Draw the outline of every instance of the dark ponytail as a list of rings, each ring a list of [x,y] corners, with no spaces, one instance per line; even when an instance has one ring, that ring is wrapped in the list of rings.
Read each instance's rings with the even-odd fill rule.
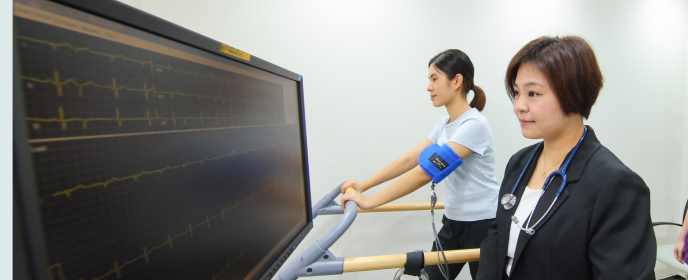
[[[479,86],[475,85],[474,85],[473,89],[474,93],[474,96],[471,102],[470,101],[470,106],[477,109],[477,110],[482,111],[484,108],[486,104],[486,96],[483,90]]]
[[[447,75],[448,80],[452,80],[457,74],[463,75],[462,92],[467,95],[470,90],[474,90],[474,97],[470,104],[470,106],[481,111],[484,109],[486,102],[486,95],[482,89],[474,84],[474,67],[469,57],[463,52],[457,49],[449,49],[433,57],[429,62],[428,67],[432,67],[433,63],[435,67]]]

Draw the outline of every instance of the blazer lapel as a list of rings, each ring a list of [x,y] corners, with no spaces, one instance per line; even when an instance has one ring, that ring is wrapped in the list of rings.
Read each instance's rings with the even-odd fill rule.
[[[498,226],[498,232],[506,234],[499,234],[498,245],[499,250],[498,255],[505,256],[507,255],[510,228],[512,223],[511,219],[519,205],[521,196],[536,166],[536,159],[541,151],[538,151],[533,162],[528,167],[514,193],[518,198],[515,205],[511,209],[507,210],[500,204],[497,211],[502,213],[496,217],[499,217]],[[504,195],[510,193],[513,188],[531,156],[536,151],[538,144],[532,146],[532,148],[526,151],[518,166],[515,166],[509,174],[505,177],[504,181],[508,183],[505,193],[500,194],[499,200]],[[506,258],[499,258],[498,267],[500,269],[506,269]],[[498,275],[504,275],[504,270],[499,270]]]
[[[560,176],[557,176],[557,179],[552,180],[552,182],[538,202],[534,211],[533,216],[528,222],[527,228],[531,227],[536,224],[542,216],[542,219],[533,229],[536,235],[541,226],[542,228],[547,221],[547,220],[555,214],[557,209],[566,201],[569,196],[569,191],[565,188],[561,195],[552,206],[552,202],[554,201],[557,192],[562,181]],[[520,231],[512,265],[512,267],[516,267],[516,266],[525,246],[533,236],[522,231]],[[551,205],[552,207],[548,213],[546,213]]]

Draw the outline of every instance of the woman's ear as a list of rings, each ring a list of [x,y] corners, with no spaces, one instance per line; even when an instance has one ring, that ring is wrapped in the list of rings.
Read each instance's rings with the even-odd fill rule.
[[[452,78],[451,85],[452,87],[455,91],[460,89],[462,85],[463,81],[463,77],[461,74],[457,74],[454,78],[453,80]]]

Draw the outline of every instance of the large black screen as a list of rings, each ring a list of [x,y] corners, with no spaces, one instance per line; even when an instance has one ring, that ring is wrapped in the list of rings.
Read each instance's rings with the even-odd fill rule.
[[[24,218],[40,220],[39,227],[27,227],[42,232],[47,267],[34,267],[46,270],[49,280],[94,279],[258,279],[308,223],[304,157],[297,82],[232,60],[58,4],[35,1],[19,1],[14,3],[15,45],[22,93],[26,138],[37,197],[30,198],[38,201],[38,216]],[[222,50],[250,63],[250,55],[222,45]]]

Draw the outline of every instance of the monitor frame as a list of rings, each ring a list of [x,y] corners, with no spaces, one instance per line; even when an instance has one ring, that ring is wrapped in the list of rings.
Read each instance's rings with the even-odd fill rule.
[[[301,142],[306,213],[306,224],[284,250],[279,253],[278,257],[258,279],[271,279],[313,227],[305,115],[303,77],[295,73],[252,55],[249,62],[219,51],[222,43],[116,1],[62,0],[49,0],[57,3],[158,36],[216,55],[295,81],[297,85],[298,118],[301,130]],[[41,217],[31,157],[25,118],[25,108],[20,77],[19,56],[16,40],[13,39],[13,210],[13,279],[48,279],[48,264],[42,222],[35,217]]]

